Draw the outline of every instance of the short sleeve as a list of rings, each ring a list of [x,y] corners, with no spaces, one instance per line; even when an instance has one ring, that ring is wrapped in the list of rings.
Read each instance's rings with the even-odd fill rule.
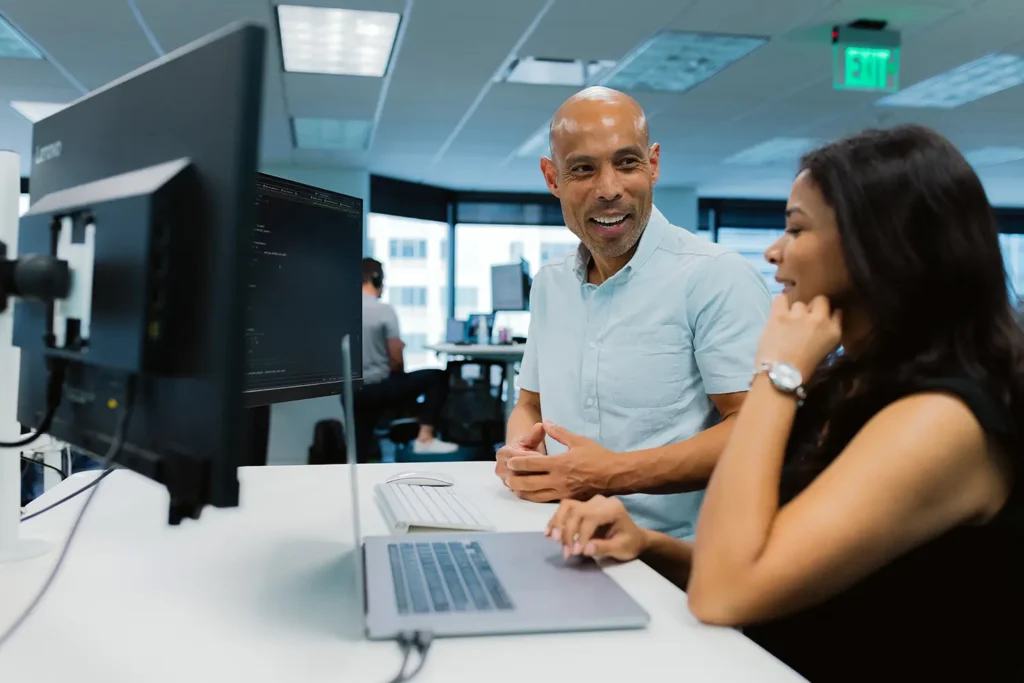
[[[689,322],[693,331],[695,357],[705,391],[708,395],[734,393],[748,390],[754,369],[756,350],[769,313],[771,298],[762,275],[743,257],[733,251],[706,260],[697,267],[688,299]]]
[[[536,393],[540,393],[539,378],[538,349],[540,342],[538,337],[543,326],[541,319],[544,313],[542,290],[544,286],[544,269],[541,269],[534,279],[530,294],[530,320],[527,335],[527,341],[518,377],[518,385],[520,389]]]
[[[394,308],[389,305],[384,305],[383,326],[386,339],[400,339],[400,331],[398,318]]]

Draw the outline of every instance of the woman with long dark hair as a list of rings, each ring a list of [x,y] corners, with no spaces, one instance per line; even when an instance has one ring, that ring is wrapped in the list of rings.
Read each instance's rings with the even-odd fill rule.
[[[736,626],[814,683],[833,681],[1023,681],[1024,505],[1020,427],[1024,422],[1024,337],[1014,318],[993,214],[978,176],[951,143],[926,127],[907,126],[859,134],[823,147],[804,157],[786,208],[787,232],[765,252],[785,287],[763,332],[752,387],[708,487],[694,545],[636,527],[618,500],[599,497],[586,502],[563,502],[547,531],[570,554],[643,559],[687,590],[692,613],[706,623]]]

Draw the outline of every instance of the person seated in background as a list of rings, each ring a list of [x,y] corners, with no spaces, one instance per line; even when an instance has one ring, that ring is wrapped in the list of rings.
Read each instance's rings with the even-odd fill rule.
[[[519,378],[520,396],[507,425],[507,443],[497,454],[496,474],[522,499],[544,502],[603,494],[627,495],[626,504],[643,525],[681,537],[692,534],[705,484],[732,429],[733,419],[748,388],[757,340],[767,316],[771,298],[761,275],[744,257],[671,224],[652,202],[660,167],[660,145],[651,143],[645,114],[635,99],[608,88],[589,88],[568,99],[552,118],[549,157],[540,162],[549,190],[560,199],[566,226],[582,241],[578,251],[562,263],[542,268],[534,280],[531,296],[531,319]]]
[[[806,155],[788,201],[786,233],[765,252],[786,290],[775,302],[759,345],[757,373],[708,488],[694,545],[639,528],[617,500],[597,497],[585,503],[563,502],[547,531],[569,554],[643,559],[687,590],[690,609],[702,622],[743,627],[746,634],[811,681],[1022,681],[1024,672],[1019,642],[1024,611],[1024,495],[1020,428],[1024,421],[1024,335],[1014,322],[994,216],[978,176],[951,143],[926,127],[907,126],[858,134]]]
[[[436,438],[435,427],[447,394],[447,377],[443,370],[427,369],[405,373],[403,356],[404,344],[401,340],[398,319],[394,308],[380,300],[384,289],[383,265],[372,258],[363,258],[362,265],[362,365],[363,383],[356,397],[356,436],[358,454],[361,461],[368,460],[377,450],[373,432],[382,416],[389,413],[416,410],[419,414],[420,425],[418,435],[413,445],[413,453],[441,455],[454,453],[459,446]],[[420,396],[424,397],[423,403],[416,403]]]

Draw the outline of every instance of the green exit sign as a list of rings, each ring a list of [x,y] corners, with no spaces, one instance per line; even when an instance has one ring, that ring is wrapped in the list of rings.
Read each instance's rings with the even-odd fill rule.
[[[899,74],[899,48],[861,46],[836,44],[833,50],[833,87],[838,90],[882,91],[889,92],[898,90]]]

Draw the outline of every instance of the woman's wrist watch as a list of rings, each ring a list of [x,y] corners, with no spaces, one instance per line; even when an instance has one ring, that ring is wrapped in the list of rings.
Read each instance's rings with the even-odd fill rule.
[[[762,362],[758,367],[755,373],[755,377],[762,373],[766,373],[768,378],[776,389],[784,394],[794,396],[798,401],[798,406],[802,406],[806,396],[803,377],[800,371],[791,364],[783,362]]]

